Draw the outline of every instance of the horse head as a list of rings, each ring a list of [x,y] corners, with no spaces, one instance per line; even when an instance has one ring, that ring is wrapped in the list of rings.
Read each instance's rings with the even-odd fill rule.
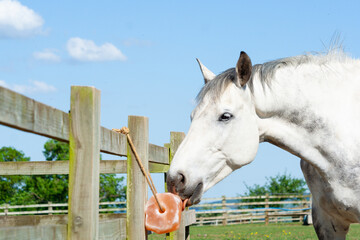
[[[251,60],[245,52],[241,52],[240,56],[235,68],[229,69],[217,76],[214,74],[198,61],[205,81],[205,85],[197,96],[198,103],[191,115],[191,124],[187,135],[179,147],[174,157],[167,175],[167,183],[169,191],[177,194],[183,199],[189,199],[189,205],[198,203],[203,193],[227,176],[235,170],[253,161],[257,152],[259,141],[259,132],[257,124],[255,109],[251,96],[251,92],[247,86],[251,76],[252,67]]]

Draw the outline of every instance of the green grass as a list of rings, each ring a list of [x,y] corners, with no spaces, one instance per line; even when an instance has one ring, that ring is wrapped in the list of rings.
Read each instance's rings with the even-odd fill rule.
[[[255,224],[220,226],[196,226],[190,227],[190,238],[193,240],[225,240],[236,239],[241,240],[252,239],[256,240],[269,239],[279,239],[283,240],[298,239],[300,240],[317,239],[313,226],[304,226],[298,223],[290,223],[286,224],[270,224],[268,227],[263,224]],[[347,236],[347,240],[356,240],[360,239],[360,224],[352,225]],[[151,240],[165,239],[164,235],[151,234],[148,238]]]

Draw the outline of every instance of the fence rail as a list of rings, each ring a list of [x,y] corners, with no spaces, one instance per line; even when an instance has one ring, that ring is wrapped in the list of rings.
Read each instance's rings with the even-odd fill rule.
[[[56,203],[48,202],[50,203],[42,204],[20,205],[9,205],[7,204],[0,206],[0,216],[20,215],[24,215],[47,214],[68,214],[68,203]],[[99,213],[104,212],[126,212],[126,202],[122,201],[123,202],[99,202]],[[112,207],[115,205],[123,205],[123,207]],[[35,210],[22,210],[25,209],[31,209],[35,207]],[[58,210],[54,208],[67,208],[65,209]],[[106,208],[100,208],[104,206]]]
[[[269,224],[270,222],[299,221],[303,221],[303,217],[307,215],[311,217],[311,195],[273,195],[234,197],[227,198],[224,196],[221,198],[207,198],[202,200],[201,203],[190,208],[196,211],[196,225],[215,224],[221,224],[225,225],[230,224],[238,224],[264,222],[265,224]]]

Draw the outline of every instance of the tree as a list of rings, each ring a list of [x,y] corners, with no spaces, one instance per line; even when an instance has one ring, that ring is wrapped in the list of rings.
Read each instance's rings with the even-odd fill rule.
[[[116,174],[100,174],[100,201],[107,202],[105,201],[125,200],[126,198],[126,186],[122,185],[122,183],[124,179],[123,177],[116,177]]]
[[[304,194],[307,190],[306,183],[304,179],[294,178],[289,174],[286,173],[282,174],[278,174],[274,177],[266,177],[267,182],[262,186],[255,184],[253,187],[246,185],[247,191],[246,196],[250,196],[263,195],[267,193],[271,195],[275,195],[298,194]]]
[[[294,178],[289,174],[284,173],[283,175],[278,174],[277,176],[273,177],[267,178],[268,182],[267,186],[267,190],[271,195],[275,195],[277,194],[281,195],[292,194],[305,194],[305,193],[308,189],[306,183],[304,179]]]
[[[59,203],[63,203],[68,201],[68,175],[58,175],[28,176],[0,176],[0,204],[6,203],[14,205],[33,204],[38,204],[50,202]],[[117,177],[116,174],[100,174],[100,190],[99,194],[100,201],[106,202],[107,201],[126,200],[126,188],[123,184],[124,177]],[[69,160],[69,144],[50,139],[44,145],[44,149],[43,153],[47,161],[54,161]],[[4,147],[0,149],[0,162],[30,161],[30,157],[25,157],[24,153],[13,148],[9,147]]]
[[[43,153],[47,161],[65,160],[69,160],[69,144],[67,143],[61,142],[56,140],[50,139],[44,145],[44,149]]]
[[[126,200],[126,187],[122,183],[124,179],[123,177],[117,177],[116,174],[100,174],[100,201],[104,201]],[[50,139],[45,144],[43,153],[47,161],[69,160],[69,144],[54,140]],[[52,199],[52,197],[61,198],[63,202],[67,201],[68,187],[68,175],[51,175],[49,178],[50,187],[51,187],[53,194],[48,194],[48,199]],[[59,186],[55,189],[54,186]]]
[[[305,180],[299,178],[295,178],[285,172],[284,174],[278,174],[274,177],[266,177],[266,183],[262,186],[256,184],[253,186],[249,186],[245,184],[247,189],[245,196],[262,196],[266,194],[273,195],[284,195],[291,194],[304,195],[308,190]],[[261,202],[265,199],[250,199],[249,200],[245,200],[242,202]],[[287,198],[272,198],[272,201],[285,201]],[[262,204],[258,206],[251,206],[251,208],[264,207]],[[281,205],[271,205],[274,207],[278,207]]]
[[[28,193],[24,194],[24,188],[26,181],[28,177],[26,176],[0,176],[0,205],[5,203],[12,204],[18,204],[20,201],[22,204],[22,199],[28,197]],[[2,147],[0,150],[0,162],[14,162],[18,161],[21,162],[28,161],[31,159],[25,155],[22,151],[15,150],[17,149],[10,147]]]
[[[40,176],[32,176],[27,179],[24,189],[26,191],[32,193],[31,198],[26,201],[33,203],[44,203],[51,202],[60,203],[67,202],[68,198],[68,175],[44,175]],[[52,161],[69,160],[69,149],[68,144],[53,139],[47,141],[44,145],[44,149],[43,153],[45,157],[46,161]]]

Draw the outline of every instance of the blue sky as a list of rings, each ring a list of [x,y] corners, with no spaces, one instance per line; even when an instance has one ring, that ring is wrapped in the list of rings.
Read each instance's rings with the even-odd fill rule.
[[[0,2],[0,84],[49,105],[65,111],[69,111],[70,85],[94,86],[101,90],[102,125],[108,128],[119,128],[127,124],[127,115],[138,115],[150,117],[150,142],[159,145],[169,142],[169,131],[187,131],[190,124],[190,113],[194,107],[194,99],[204,83],[195,58],[199,58],[212,72],[219,73],[235,65],[241,51],[246,51],[254,64],[279,58],[313,52],[323,52],[329,47],[334,36],[340,35],[340,41],[348,55],[360,58],[360,1],[176,1],[15,1],[5,0]],[[207,192],[204,197],[233,196],[244,193],[245,185],[264,184],[266,176],[272,176],[286,171],[295,177],[302,177],[298,158],[269,144],[261,144],[257,157],[253,163],[238,170]],[[34,160],[43,160],[42,150],[45,138],[0,126],[0,146],[12,146],[23,151]],[[160,175],[156,175],[156,184],[161,192]]]

